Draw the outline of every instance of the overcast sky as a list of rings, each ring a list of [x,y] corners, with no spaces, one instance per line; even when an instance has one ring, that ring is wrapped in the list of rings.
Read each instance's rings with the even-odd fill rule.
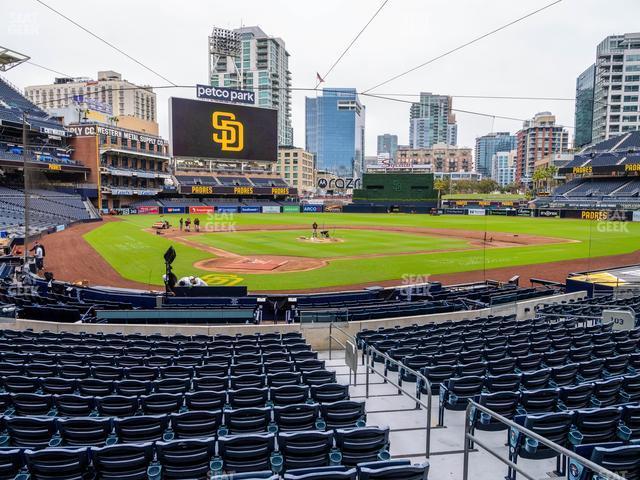
[[[44,0],[48,3],[181,86],[207,82],[207,38],[213,25],[229,28],[258,24],[267,34],[282,37],[289,52],[293,87],[314,88],[316,72],[324,73],[376,10],[383,0],[325,0],[316,2],[296,0],[193,1],[111,0],[107,2]],[[594,61],[596,44],[608,35],[640,30],[640,0],[565,0],[561,3],[492,36],[380,88],[371,93],[403,93],[417,95],[421,91],[452,95],[574,97],[576,76]],[[551,2],[547,0],[391,0],[326,80],[325,87],[353,87],[362,91],[484,33]],[[30,56],[33,61],[72,76],[95,77],[98,70],[116,70],[132,82],[159,86],[167,83],[34,1],[1,2],[0,44]],[[540,111],[551,110],[563,125],[573,126],[574,108],[573,101],[513,100],[454,98],[454,108],[524,119]],[[364,97],[360,100],[366,105],[366,155],[375,155],[377,134],[397,133],[401,144],[408,143],[408,104]],[[477,136],[493,131],[517,131],[521,122],[457,113],[459,145],[473,147]],[[7,79],[19,87],[52,82],[55,74],[26,64],[5,73]],[[157,90],[160,132],[168,136],[167,105],[169,96],[195,97],[193,89]],[[310,93],[293,91],[294,144],[304,147],[304,97]]]

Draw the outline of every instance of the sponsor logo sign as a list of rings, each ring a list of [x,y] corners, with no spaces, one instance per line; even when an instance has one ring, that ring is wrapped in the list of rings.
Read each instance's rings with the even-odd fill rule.
[[[212,206],[190,206],[189,209],[189,213],[194,214],[200,214],[213,213],[214,211],[214,207]]]
[[[468,209],[468,215],[477,216],[482,216],[486,215],[486,210],[484,209]]]
[[[57,164],[48,164],[48,169],[54,171],[60,171],[62,170],[62,166]]]
[[[540,217],[560,217],[560,211],[558,210],[550,210],[547,209],[543,210],[539,210],[538,215]]]
[[[582,210],[580,214],[580,219],[591,220],[605,221],[609,219],[609,211],[586,210]]]
[[[240,211],[243,213],[259,213],[262,211],[260,206],[242,206]]]
[[[159,207],[155,206],[141,206],[139,207],[138,208],[138,213],[141,214],[159,214]]]
[[[173,207],[169,206],[167,207],[163,207],[163,213],[167,213],[167,214],[171,213],[175,214],[176,213],[186,213],[186,211],[185,207]]]
[[[262,213],[281,213],[281,211],[280,206],[263,206],[262,209]]]
[[[282,207],[282,211],[286,213],[296,213],[300,212],[300,207],[297,205],[285,205]]]
[[[302,212],[309,213],[318,213],[323,211],[323,205],[307,204],[309,205],[303,205],[302,208]]]
[[[255,104],[255,93],[252,91],[235,89],[223,87],[216,87],[198,84],[196,87],[196,92],[197,98],[202,99],[233,103],[248,104]]]
[[[217,210],[219,213],[234,213],[238,212],[238,207],[234,206],[219,206],[218,205]]]

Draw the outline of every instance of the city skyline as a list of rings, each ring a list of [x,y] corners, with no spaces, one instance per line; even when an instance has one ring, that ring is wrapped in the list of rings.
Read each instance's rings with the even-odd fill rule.
[[[368,109],[366,151],[375,152],[377,135],[387,132],[399,135],[399,144],[408,144],[407,112],[410,102],[417,100],[420,91],[431,91],[453,96],[455,109],[487,113],[482,117],[457,111],[459,145],[474,147],[476,137],[495,131],[517,131],[522,122],[539,111],[553,111],[561,125],[573,127],[575,79],[593,60],[594,47],[606,36],[635,31],[633,11],[640,13],[640,5],[629,0],[622,1],[620,7],[630,13],[623,18],[614,11],[602,11],[596,0],[581,2],[580,15],[586,19],[597,14],[598,22],[574,22],[567,28],[566,17],[576,12],[570,2],[564,2],[544,12],[372,92],[377,95],[399,93],[392,102],[367,95],[361,99]],[[203,45],[214,24],[233,29],[243,25],[259,25],[269,34],[283,39],[289,52],[294,88],[313,88],[317,81],[316,73],[323,75],[353,35],[354,26],[348,15],[335,17],[331,2],[310,11],[296,11],[296,22],[290,22],[283,16],[275,13],[291,5],[279,0],[269,5],[249,1],[242,11],[235,5],[208,5],[198,1],[171,12],[164,5],[144,1],[126,5],[132,17],[143,12],[148,21],[138,23],[135,30],[119,16],[118,2],[101,14],[102,22],[96,22],[92,12],[74,6],[74,2],[57,5],[80,23],[88,26],[181,86],[207,82],[207,64]],[[433,42],[433,38],[442,38],[449,27],[436,20],[451,12],[447,5],[434,5],[430,21],[416,14],[421,10],[421,2],[411,1],[399,7],[390,3],[320,87],[355,86],[360,93],[381,81],[544,4],[540,1],[526,7],[505,1],[497,1],[491,8],[469,1],[463,2],[456,17],[459,33],[445,41]],[[31,56],[33,61],[71,76],[92,76],[97,70],[113,69],[134,83],[162,86],[165,82],[44,9],[35,4],[8,8],[3,40],[8,46]],[[19,87],[48,83],[56,75],[28,64],[5,74],[6,78]],[[304,97],[314,92],[292,90],[293,145],[304,145]],[[194,97],[193,88],[157,89],[160,134],[168,134],[167,101],[169,96]],[[390,31],[408,47],[394,50],[394,56],[374,69],[363,68],[371,58],[385,50]],[[541,28],[549,40],[572,52],[570,56],[550,55],[543,45],[528,40],[539,37]],[[48,62],[47,52],[51,42],[74,45],[75,55],[60,55]],[[341,6],[364,23],[372,6],[364,1]],[[561,101],[467,98],[463,95],[555,97],[567,98]],[[180,39],[164,34],[170,27],[181,31]],[[333,34],[327,36],[325,25],[331,24]],[[491,68],[486,68],[486,58],[491,58]],[[531,68],[531,58],[536,60],[536,68]],[[501,56],[491,55],[500,49]]]

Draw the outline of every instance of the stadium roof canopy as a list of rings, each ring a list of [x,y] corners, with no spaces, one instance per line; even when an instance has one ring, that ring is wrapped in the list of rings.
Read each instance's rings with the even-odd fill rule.
[[[30,59],[30,57],[20,53],[16,52],[5,47],[0,46],[0,71],[7,71],[12,68],[20,64],[25,62]]]

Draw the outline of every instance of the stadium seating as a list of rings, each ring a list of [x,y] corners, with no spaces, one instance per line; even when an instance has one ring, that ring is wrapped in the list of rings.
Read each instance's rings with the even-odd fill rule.
[[[412,465],[405,461],[388,461],[389,429],[365,425],[366,417],[364,403],[349,400],[348,386],[335,384],[335,373],[326,370],[298,333],[209,337],[205,335],[164,337],[159,335],[83,334],[1,330],[0,337],[0,474],[5,478],[28,472],[34,478],[204,478],[234,471],[234,478],[317,478],[334,478],[326,475],[326,468],[335,468],[339,478],[407,478],[426,479],[428,464]],[[290,368],[268,372],[270,363],[288,364]],[[250,371],[236,370],[240,366],[251,366]]]

